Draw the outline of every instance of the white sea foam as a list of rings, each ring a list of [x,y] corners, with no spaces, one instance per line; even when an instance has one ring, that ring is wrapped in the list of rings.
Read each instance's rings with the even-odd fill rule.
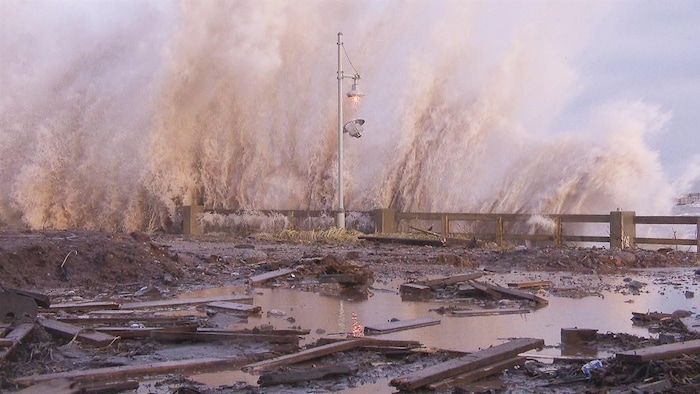
[[[403,211],[437,211],[559,213],[605,213],[619,208],[643,214],[669,214],[678,191],[667,179],[656,155],[645,142],[646,135],[663,131],[671,115],[654,104],[639,101],[607,102],[590,111],[589,119],[566,130],[553,130],[550,125],[582,86],[574,63],[589,28],[605,10],[604,5],[574,4],[539,6],[495,3],[402,1],[381,3],[368,1],[212,1],[202,2],[134,1],[67,2],[39,1],[4,2],[0,38],[0,87],[0,224],[24,224],[34,228],[152,229],[170,226],[177,206],[199,202],[216,209],[334,209],[336,202],[336,33],[344,30],[347,51],[361,75],[366,98],[357,111],[367,122],[362,139],[346,141],[346,209],[361,210],[392,206]],[[344,112],[354,115],[349,103]]]

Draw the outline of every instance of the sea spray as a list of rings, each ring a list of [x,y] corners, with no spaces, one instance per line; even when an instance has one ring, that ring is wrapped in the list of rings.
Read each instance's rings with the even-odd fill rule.
[[[336,93],[335,34],[345,32],[345,48],[361,75],[366,96],[356,112],[368,121],[362,138],[345,143],[346,208],[352,212],[387,206],[406,211],[561,213],[604,213],[619,208],[645,214],[669,214],[675,192],[665,177],[655,153],[645,144],[645,135],[663,129],[670,115],[652,104],[633,101],[602,103],[585,124],[570,125],[571,131],[550,129],[557,115],[575,95],[581,84],[573,61],[601,10],[587,6],[521,7],[514,11],[496,3],[406,1],[402,2],[340,1],[290,3],[277,1],[139,2],[72,2],[30,1],[3,3],[0,86],[0,224],[45,228],[86,228],[110,230],[177,229],[177,207],[198,203],[217,210],[307,209],[333,211],[337,198]],[[346,115],[355,110],[346,102]]]

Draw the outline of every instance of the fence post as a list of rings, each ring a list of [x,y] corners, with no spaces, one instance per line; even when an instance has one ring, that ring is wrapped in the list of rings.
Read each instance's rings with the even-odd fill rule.
[[[696,244],[697,242],[696,249],[696,255],[699,261],[700,261],[700,219],[697,220],[696,235]]]
[[[197,216],[204,213],[204,205],[196,205],[192,206],[183,206],[183,235],[203,235],[203,227],[199,221],[197,220]]]
[[[562,217],[559,215],[555,217],[555,232],[554,236],[555,240],[555,246],[560,248],[563,244],[562,223]]]
[[[504,243],[504,227],[503,218],[502,216],[498,216],[497,223],[497,246],[502,247]]]
[[[449,237],[449,225],[450,227],[449,216],[447,215],[443,215],[442,220],[443,237]]]
[[[626,248],[634,248],[635,246],[636,230],[634,216],[635,218],[635,211],[612,211],[610,214],[610,247],[623,249]]]
[[[375,232],[380,234],[387,233],[397,233],[396,211],[392,209],[377,209],[372,212],[372,216],[374,221],[375,227]]]

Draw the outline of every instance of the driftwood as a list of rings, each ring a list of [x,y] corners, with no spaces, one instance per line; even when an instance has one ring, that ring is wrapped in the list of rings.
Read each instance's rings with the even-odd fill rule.
[[[484,275],[480,272],[476,272],[472,273],[464,274],[454,276],[439,278],[428,280],[418,282],[418,283],[429,287],[434,290],[447,286],[476,279]]]
[[[531,282],[507,283],[508,287],[519,288],[517,289],[529,288],[553,287],[553,284],[551,281],[533,281]]]
[[[417,246],[431,246],[440,247],[445,246],[445,242],[442,240],[434,240],[411,238],[384,237],[382,236],[359,236],[358,239],[370,241],[380,243],[391,243],[408,245]]]
[[[16,326],[13,330],[8,333],[4,339],[11,341],[10,346],[0,348],[0,364],[5,360],[26,337],[33,331],[34,327],[34,323],[23,323]]]
[[[156,340],[162,342],[200,341],[198,342],[225,341],[250,343],[252,342],[289,343],[298,345],[299,339],[297,335],[278,335],[256,334],[245,334],[233,332],[185,332],[166,330],[151,331],[151,337]]]
[[[364,329],[365,334],[369,335],[376,334],[383,334],[406,330],[428,326],[440,324],[441,320],[429,317],[423,317],[421,318],[406,320],[401,320],[375,325],[367,325]]]
[[[84,302],[82,303],[70,303],[54,304],[47,308],[50,311],[56,311],[60,310],[67,311],[86,311],[104,309],[120,309],[121,305],[115,302]]]
[[[343,364],[336,365],[298,369],[286,371],[273,371],[262,373],[258,380],[258,384],[262,387],[296,383],[322,379],[329,377],[341,375],[352,375],[356,373],[358,368]]]
[[[466,373],[459,375],[428,385],[427,388],[431,390],[443,390],[463,384],[473,382],[486,377],[491,376],[513,367],[523,365],[526,360],[524,357],[513,357]]]
[[[46,331],[56,336],[68,339],[75,339],[83,343],[99,347],[103,347],[117,342],[120,338],[100,332],[96,332],[90,329],[89,330],[73,325],[49,319],[38,318],[37,321]]]
[[[463,310],[450,310],[446,311],[446,313],[453,316],[462,317],[487,316],[497,315],[518,314],[523,314],[530,313],[530,309],[507,308],[503,308],[497,309],[485,309]]]
[[[253,285],[265,282],[265,281],[290,274],[296,270],[289,268],[281,268],[281,269],[253,276],[248,279],[249,283],[253,284]]]
[[[533,301],[541,305],[547,305],[549,301],[544,298],[528,293],[514,289],[507,288],[487,283],[478,282],[474,281],[470,281],[469,284],[475,287],[474,284],[480,285],[498,293],[522,299]]]
[[[75,371],[70,371],[40,375],[27,376],[14,379],[15,383],[20,386],[28,386],[42,382],[58,379],[68,379],[81,382],[89,382],[109,380],[116,380],[147,375],[159,374],[176,372],[179,373],[188,373],[210,369],[239,366],[245,363],[249,358],[202,358],[198,359],[193,359],[132,365],[119,366]]]
[[[616,354],[616,360],[635,363],[640,363],[655,360],[663,360],[686,355],[700,354],[700,340],[690,340],[692,341],[687,341],[649,347],[621,352]]]
[[[391,380],[390,384],[395,387],[401,390],[413,390],[439,381],[494,364],[495,363],[517,356],[519,353],[544,346],[544,341],[540,339],[524,338],[526,339],[518,339],[445,362],[437,364]]]
[[[248,302],[252,301],[253,297],[243,295],[229,294],[231,295],[214,296],[210,297],[186,299],[172,299],[153,301],[126,303],[121,305],[122,308],[127,309],[136,309],[160,307],[167,307],[183,305],[192,305],[205,304],[217,301],[229,301]]]
[[[288,365],[321,357],[335,353],[350,350],[359,347],[363,342],[365,338],[357,338],[320,346],[304,350],[296,353],[285,355],[275,358],[254,363],[247,365],[243,368],[246,371],[257,371],[268,370],[275,367],[283,365]]]
[[[260,313],[262,307],[246,304],[235,303],[223,301],[217,301],[215,302],[211,302],[207,304],[207,307],[223,310],[228,312],[232,312],[250,314],[255,314]]]

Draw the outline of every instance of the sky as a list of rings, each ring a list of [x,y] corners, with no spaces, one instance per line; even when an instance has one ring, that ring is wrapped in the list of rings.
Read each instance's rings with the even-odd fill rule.
[[[562,113],[558,120],[560,126],[566,128],[575,123],[580,115],[580,111],[595,103],[618,100],[637,100],[653,105],[658,105],[661,111],[668,113],[670,119],[662,129],[648,137],[648,145],[657,151],[666,172],[672,178],[690,177],[697,166],[700,149],[700,46],[697,41],[700,36],[700,2],[680,0],[653,1],[609,1],[610,9],[602,13],[598,23],[591,31],[591,38],[579,54],[575,64],[583,85],[581,91]],[[694,190],[700,190],[700,181],[694,185]]]

